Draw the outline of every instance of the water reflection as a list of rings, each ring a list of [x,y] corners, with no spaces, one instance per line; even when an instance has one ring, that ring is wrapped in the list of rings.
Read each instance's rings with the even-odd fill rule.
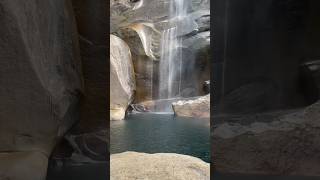
[[[111,146],[110,148],[111,154],[129,151],[133,151],[151,153],[176,153],[194,156],[202,159],[207,162],[210,162],[210,132],[208,120],[185,118],[177,118],[173,115],[159,114],[135,114],[133,115],[129,115],[125,121],[119,122],[111,122],[110,130]]]

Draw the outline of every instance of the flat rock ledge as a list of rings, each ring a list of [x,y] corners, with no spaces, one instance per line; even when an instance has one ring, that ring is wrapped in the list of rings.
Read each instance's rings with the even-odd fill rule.
[[[172,107],[174,112],[176,116],[191,117],[206,118],[210,118],[210,94],[203,96],[196,99],[186,100],[180,100],[176,102],[172,103]]]
[[[168,153],[160,153],[152,154],[133,152],[125,152],[123,153],[115,154],[111,155],[110,164],[111,176],[111,180],[127,180],[131,179],[148,180],[189,180],[193,179],[202,180],[210,180],[210,164],[205,162],[198,158],[190,156],[178,154]]]
[[[288,175],[311,176],[320,176],[320,147],[320,101],[303,109],[297,110],[293,112],[274,117],[264,122],[259,121],[250,123],[234,122],[227,122],[216,124],[213,130],[213,139],[212,143],[215,165],[215,169],[220,172],[225,173],[256,174]],[[247,117],[248,120],[253,117]]]

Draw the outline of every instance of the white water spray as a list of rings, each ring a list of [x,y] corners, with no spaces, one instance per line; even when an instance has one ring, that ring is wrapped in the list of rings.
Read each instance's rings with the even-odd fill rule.
[[[160,55],[159,74],[159,99],[166,99],[176,97],[180,95],[181,86],[181,82],[182,76],[181,78],[182,68],[182,51],[177,49],[181,46],[181,41],[178,36],[182,30],[182,27],[177,24],[179,24],[179,20],[186,16],[187,12],[186,1],[188,0],[172,0],[170,4],[169,18],[171,23],[170,22],[170,27],[162,32]]]

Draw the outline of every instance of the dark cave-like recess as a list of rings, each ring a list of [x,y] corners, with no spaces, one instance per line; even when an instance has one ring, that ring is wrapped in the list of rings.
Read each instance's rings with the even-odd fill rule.
[[[216,1],[215,4],[217,10],[215,15],[217,20],[214,23],[214,41],[217,45],[214,53],[213,74],[214,104],[218,107],[213,110],[218,112],[241,113],[247,113],[260,112],[279,109],[286,109],[302,107],[313,103],[319,99],[319,83],[320,85],[319,72],[320,44],[319,25],[320,13],[318,9],[320,2],[315,0],[308,0],[304,1],[296,0],[244,0],[240,1],[234,0]]]

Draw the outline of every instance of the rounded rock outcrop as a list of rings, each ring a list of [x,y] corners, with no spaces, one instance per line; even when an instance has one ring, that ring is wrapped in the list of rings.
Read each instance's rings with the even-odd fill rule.
[[[210,164],[203,161],[197,158],[190,156],[178,154],[168,153],[160,153],[152,154],[133,152],[123,152],[125,153],[115,154],[111,155],[110,164],[111,170],[110,168],[111,174],[110,179],[113,180],[139,179],[166,180],[188,180],[192,179],[203,180],[210,180]]]
[[[128,106],[131,102],[133,98],[135,87],[135,82],[133,65],[132,63],[130,50],[126,43],[121,39],[117,36],[111,35],[110,38],[110,120],[120,120],[124,119],[125,113]]]

